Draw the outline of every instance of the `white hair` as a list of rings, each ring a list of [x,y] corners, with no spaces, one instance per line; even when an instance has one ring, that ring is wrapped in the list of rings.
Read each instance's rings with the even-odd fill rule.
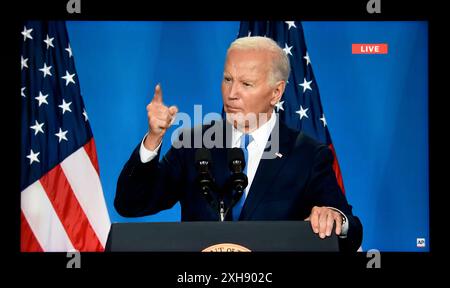
[[[287,82],[289,75],[290,71],[290,67],[289,58],[280,46],[273,40],[271,38],[258,36],[253,36],[249,37],[245,37],[239,38],[232,42],[227,51],[227,55],[231,49],[245,50],[268,51],[273,53],[275,55],[272,58],[271,68],[268,76],[268,80],[270,85],[275,85],[276,82],[282,80]]]

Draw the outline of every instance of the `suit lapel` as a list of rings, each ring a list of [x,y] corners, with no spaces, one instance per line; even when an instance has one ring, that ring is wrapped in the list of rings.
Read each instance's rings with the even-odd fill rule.
[[[278,153],[283,156],[279,157],[277,156],[272,159],[261,159],[247,197],[244,204],[240,217],[240,220],[246,220],[250,219],[251,215],[259,204],[267,190],[272,186],[267,184],[276,182],[276,177],[286,160],[291,150],[293,143],[289,143],[289,137],[288,128],[282,123],[281,123],[277,116],[277,125],[279,125],[279,129],[277,132],[276,125],[271,134],[271,139],[277,139],[273,137],[279,137],[279,151],[274,151],[270,153]]]

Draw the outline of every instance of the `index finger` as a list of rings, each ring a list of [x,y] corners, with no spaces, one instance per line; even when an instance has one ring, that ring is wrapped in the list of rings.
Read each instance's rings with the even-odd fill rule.
[[[155,88],[155,91],[154,96],[152,102],[154,102],[162,104],[162,90],[159,83],[158,83]]]

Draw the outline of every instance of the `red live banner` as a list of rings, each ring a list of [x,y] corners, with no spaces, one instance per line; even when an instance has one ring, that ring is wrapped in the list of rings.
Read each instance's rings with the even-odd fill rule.
[[[382,44],[352,44],[352,54],[387,54],[388,52],[388,44],[384,43],[380,43]]]

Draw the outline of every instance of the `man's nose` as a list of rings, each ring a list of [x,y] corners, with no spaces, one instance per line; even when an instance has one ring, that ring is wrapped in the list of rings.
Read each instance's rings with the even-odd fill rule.
[[[230,87],[230,91],[228,97],[229,99],[233,99],[234,100],[239,98],[239,94],[238,83],[234,82],[233,82]]]

